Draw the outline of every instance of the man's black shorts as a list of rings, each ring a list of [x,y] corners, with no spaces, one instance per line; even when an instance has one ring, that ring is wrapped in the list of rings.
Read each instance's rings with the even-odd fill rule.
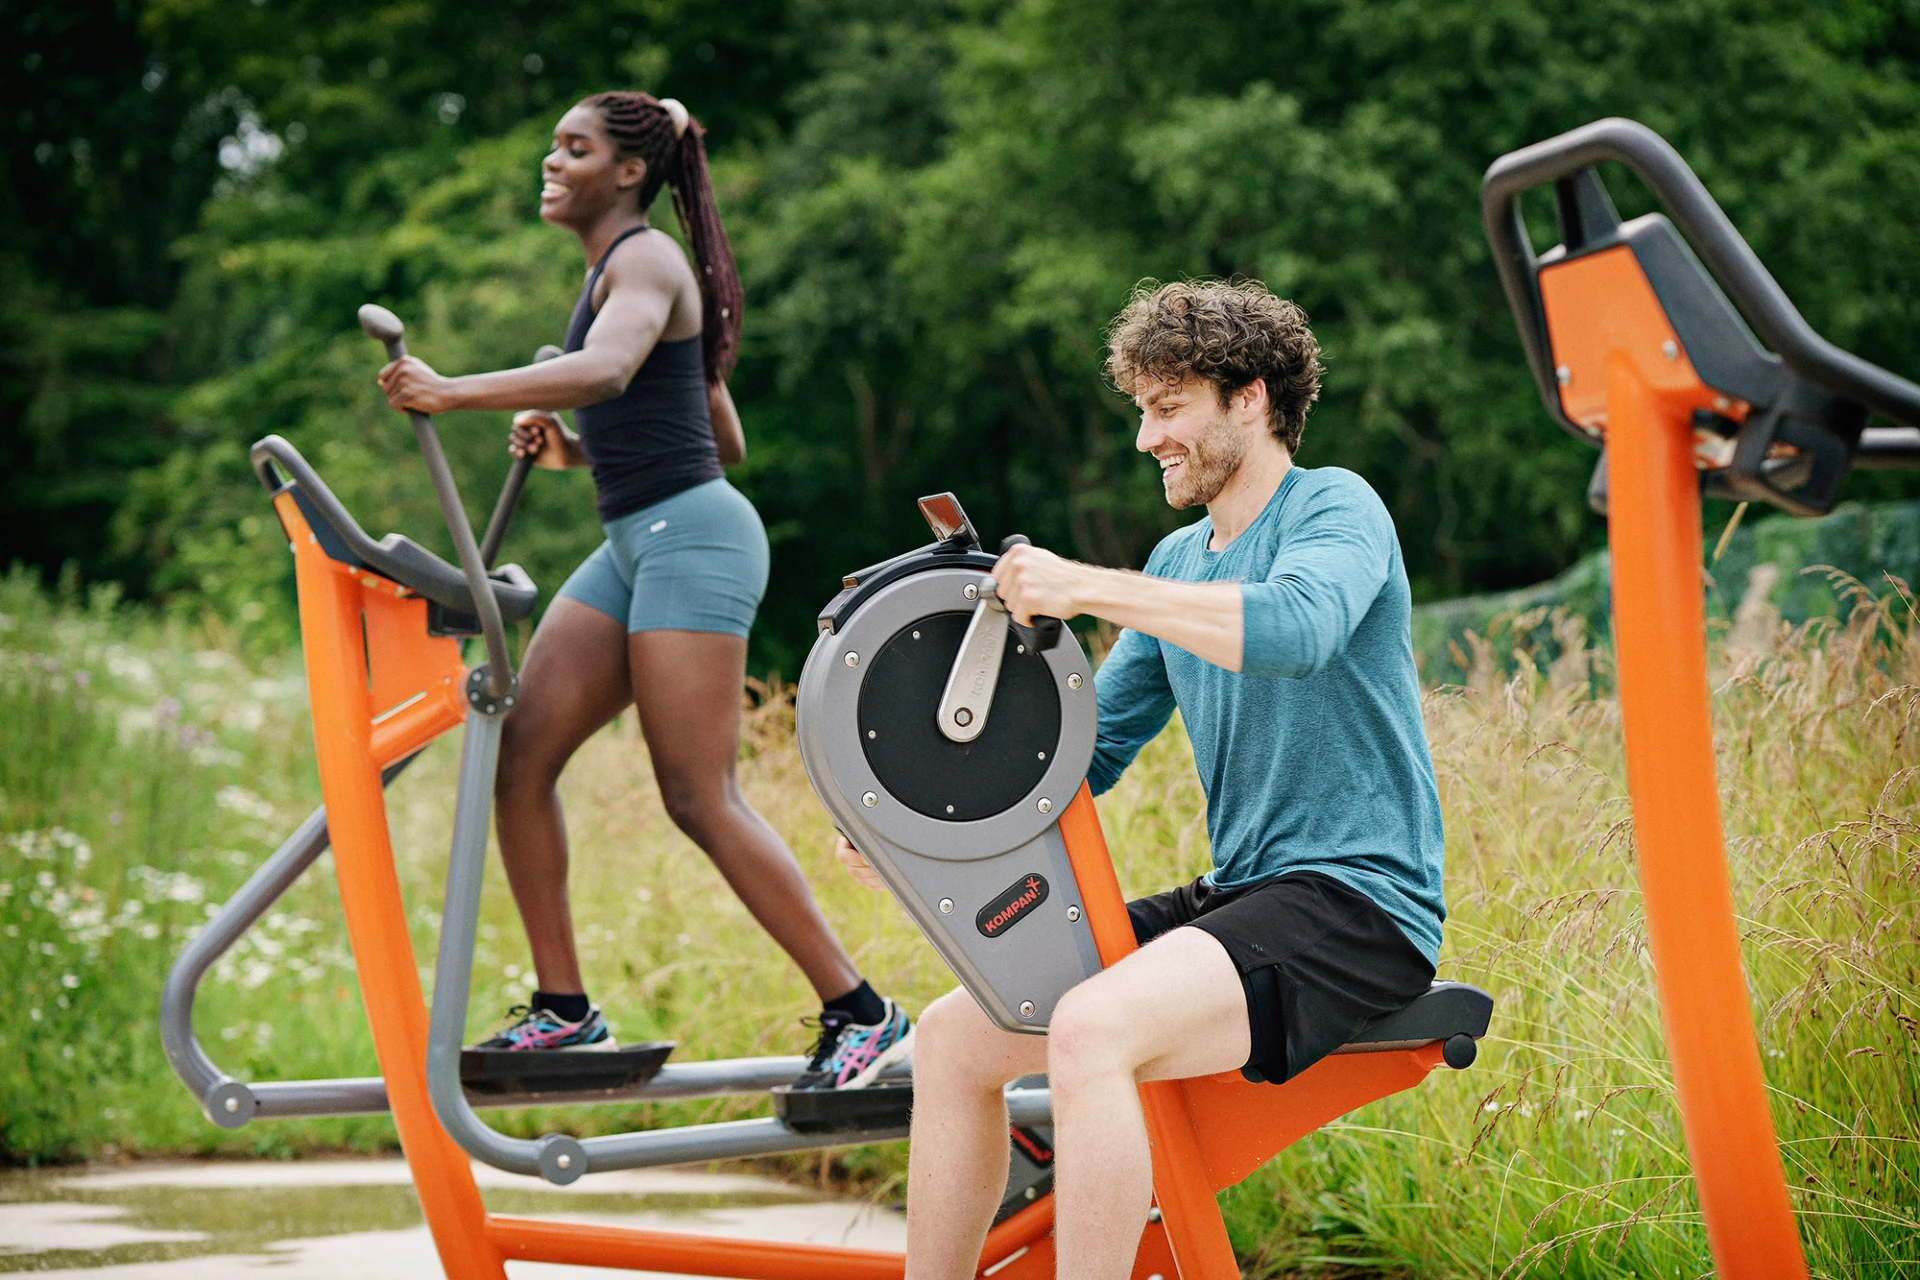
[[[1367,896],[1323,874],[1301,870],[1237,890],[1218,890],[1200,880],[1128,904],[1136,939],[1142,944],[1185,924],[1206,931],[1222,944],[1240,972],[1247,1004],[1252,1046],[1246,1070],[1277,1083],[1292,1077],[1350,1039],[1372,1020],[1405,1006],[1428,989],[1436,970],[1387,914]]]

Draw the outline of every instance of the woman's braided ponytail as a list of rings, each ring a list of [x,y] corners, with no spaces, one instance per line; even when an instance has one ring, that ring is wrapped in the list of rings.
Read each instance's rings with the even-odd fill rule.
[[[649,210],[663,182],[671,186],[676,212],[693,254],[703,307],[703,348],[708,383],[724,381],[731,373],[737,355],[743,308],[743,290],[727,236],[719,218],[708,175],[702,128],[677,102],[659,100],[645,93],[615,91],[593,95],[581,104],[599,111],[610,139],[623,157],[642,159],[648,166],[637,195],[641,211]]]

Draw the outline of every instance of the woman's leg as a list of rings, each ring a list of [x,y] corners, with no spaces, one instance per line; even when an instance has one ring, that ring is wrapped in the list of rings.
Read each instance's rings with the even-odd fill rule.
[[[791,851],[740,794],[735,773],[747,646],[746,638],[717,632],[649,630],[627,637],[633,696],[664,805],[673,822],[705,851],[753,916],[798,965],[824,1003],[856,988],[862,979],[820,912]]]
[[[506,873],[527,933],[540,990],[561,995],[584,992],[575,949],[567,882],[569,853],[557,782],[565,763],[586,739],[611,720],[631,699],[625,622],[563,595],[553,602],[530,643],[520,675],[520,697],[505,720],[495,789],[497,830]]]

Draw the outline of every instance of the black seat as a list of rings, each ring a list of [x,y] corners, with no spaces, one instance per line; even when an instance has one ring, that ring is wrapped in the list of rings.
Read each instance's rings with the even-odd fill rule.
[[[1426,993],[1403,1008],[1376,1021],[1334,1053],[1354,1053],[1416,1048],[1437,1042],[1446,1042],[1448,1064],[1459,1069],[1471,1064],[1477,1052],[1473,1043],[1487,1034],[1494,1001],[1488,993],[1467,983],[1434,982]]]
[[[254,468],[271,495],[290,493],[328,557],[353,567],[362,568],[403,585],[430,602],[429,629],[436,634],[469,635],[479,632],[474,600],[463,571],[404,536],[392,533],[377,541],[369,537],[297,450],[281,437],[272,434],[253,444],[250,454]],[[538,589],[516,564],[491,569],[489,576],[503,622],[512,623],[530,618],[538,601]],[[287,474],[284,480],[275,470],[276,466]]]

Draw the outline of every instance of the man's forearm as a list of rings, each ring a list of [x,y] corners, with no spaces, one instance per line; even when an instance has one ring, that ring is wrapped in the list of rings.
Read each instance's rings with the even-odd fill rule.
[[[1080,611],[1163,640],[1227,670],[1238,671],[1242,668],[1244,640],[1244,603],[1237,583],[1192,583],[1091,566],[1080,566],[1081,577],[1073,594]]]

